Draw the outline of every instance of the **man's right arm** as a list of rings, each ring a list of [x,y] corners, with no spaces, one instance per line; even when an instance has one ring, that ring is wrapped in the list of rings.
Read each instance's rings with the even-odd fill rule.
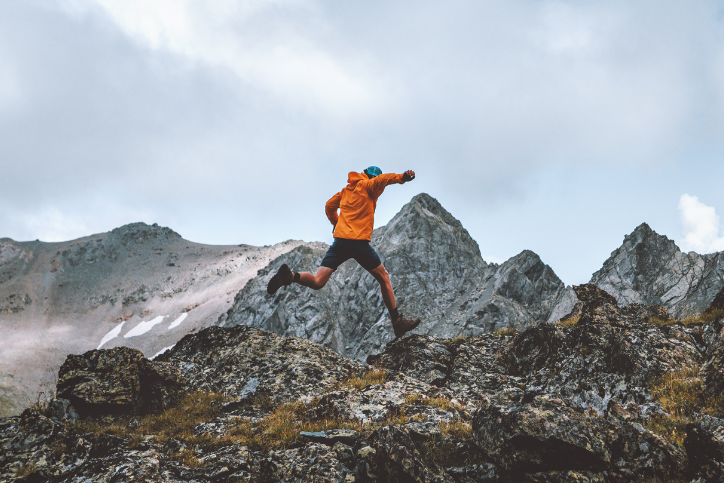
[[[403,184],[414,179],[415,175],[414,171],[408,170],[401,174],[396,174],[392,173],[382,174],[374,178],[370,181],[368,186],[371,194],[375,199],[381,195],[387,185],[396,183]]]
[[[336,225],[338,221],[338,217],[337,210],[339,209],[341,201],[341,191],[332,197],[328,200],[325,206],[325,213],[332,225]]]

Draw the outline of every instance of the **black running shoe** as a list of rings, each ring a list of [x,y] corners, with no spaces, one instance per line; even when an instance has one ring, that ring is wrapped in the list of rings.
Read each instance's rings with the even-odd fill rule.
[[[293,281],[294,274],[290,269],[287,264],[283,264],[269,282],[267,288],[268,294],[272,294],[276,293],[278,289],[282,286],[286,286],[290,285]]]

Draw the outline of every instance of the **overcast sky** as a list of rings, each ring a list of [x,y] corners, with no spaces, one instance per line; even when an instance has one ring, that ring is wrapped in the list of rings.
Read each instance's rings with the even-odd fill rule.
[[[553,1],[529,0],[471,1],[158,0],[2,0],[0,12],[0,235],[19,240],[65,241],[141,220],[171,227],[189,240],[213,244],[270,244],[290,239],[331,241],[331,227],[324,215],[324,202],[344,186],[348,172],[376,164],[385,172],[417,171],[415,182],[389,188],[379,200],[376,225],[383,225],[416,193],[427,192],[459,219],[477,241],[486,261],[501,262],[527,248],[537,252],[566,283],[583,283],[642,221],[677,242],[682,249],[705,253],[724,249],[718,214],[724,209],[724,6],[721,1]]]

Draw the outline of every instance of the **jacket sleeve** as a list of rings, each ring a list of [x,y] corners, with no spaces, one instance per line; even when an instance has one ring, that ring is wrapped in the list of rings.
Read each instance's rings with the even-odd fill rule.
[[[337,211],[339,209],[341,201],[341,191],[332,197],[328,200],[325,206],[326,215],[331,223],[331,224],[336,225],[338,220],[338,216]]]
[[[403,183],[402,179],[403,175],[401,174],[388,173],[386,174],[382,174],[376,177],[369,181],[367,186],[370,196],[374,199],[378,198],[383,192],[386,186],[390,184],[401,184]]]

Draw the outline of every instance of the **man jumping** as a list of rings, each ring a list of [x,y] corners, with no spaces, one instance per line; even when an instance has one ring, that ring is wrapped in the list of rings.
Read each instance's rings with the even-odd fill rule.
[[[328,201],[325,208],[327,217],[333,225],[334,242],[326,254],[316,274],[292,272],[288,265],[283,264],[268,283],[267,292],[272,295],[282,286],[287,286],[294,282],[313,289],[318,290],[324,287],[335,270],[348,259],[353,258],[379,282],[384,303],[389,311],[395,336],[399,338],[419,325],[420,319],[405,319],[397,310],[395,297],[389,275],[376,252],[370,245],[377,199],[389,184],[403,184],[416,178],[414,171],[409,170],[401,174],[382,174],[381,169],[372,165],[362,173],[350,172],[348,176],[348,185]]]

